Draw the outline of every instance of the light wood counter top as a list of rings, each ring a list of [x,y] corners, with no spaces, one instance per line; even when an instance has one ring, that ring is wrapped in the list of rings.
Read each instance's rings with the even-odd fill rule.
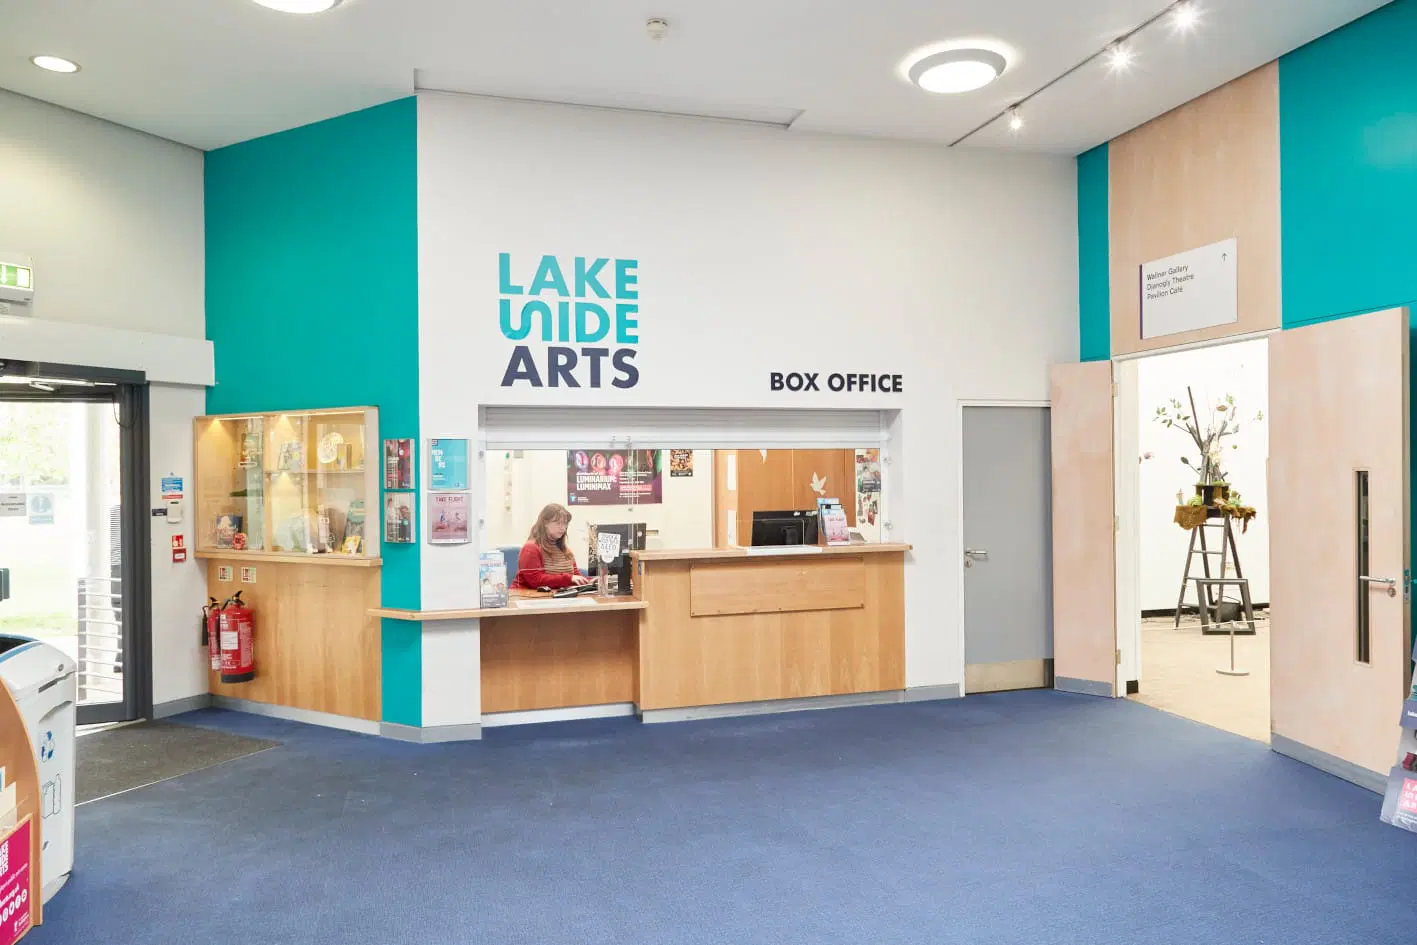
[[[588,601],[572,599],[566,603],[518,605],[518,598],[513,597],[506,608],[489,608],[430,610],[415,610],[388,608],[377,608],[369,610],[370,616],[391,619],[426,622],[432,621],[471,619],[512,618],[535,616],[554,616],[564,614],[587,614],[623,611],[643,610],[648,606],[643,600],[627,597],[593,597]]]
[[[681,561],[715,559],[775,560],[785,558],[801,558],[836,555],[849,555],[899,553],[912,550],[912,546],[904,543],[863,543],[834,546],[797,546],[775,547],[769,550],[756,551],[741,547],[710,549],[692,549],[682,550],[662,549],[631,552],[632,556],[641,561]]]
[[[243,550],[206,549],[195,551],[194,557],[201,560],[242,561],[249,561],[253,564],[266,563],[310,564],[315,565],[366,568],[378,568],[382,566],[382,558],[333,553],[313,554]]]

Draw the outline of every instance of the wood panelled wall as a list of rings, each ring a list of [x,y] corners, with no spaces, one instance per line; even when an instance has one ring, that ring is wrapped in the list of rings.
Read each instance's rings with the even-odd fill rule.
[[[1270,63],[1111,141],[1109,148],[1110,182],[1109,208],[1111,349],[1114,356],[1281,327],[1280,190],[1277,63]],[[1141,339],[1139,268],[1143,263],[1233,237],[1237,239],[1239,320],[1233,324],[1146,340]]]
[[[715,547],[750,544],[753,511],[815,509],[817,497],[830,497],[842,500],[850,527],[856,524],[855,451],[850,449],[800,450],[719,450],[715,450]],[[814,476],[824,479],[821,493],[814,491],[812,485]],[[736,542],[729,538],[728,519],[735,520]],[[729,462],[736,464],[735,476],[728,476]],[[736,478],[736,488],[729,488]]]
[[[378,568],[278,562],[231,558],[207,560],[209,595],[222,601],[239,589],[254,614],[255,679],[244,683],[222,683],[218,672],[209,671],[210,692],[217,695],[378,722],[381,712],[381,676],[380,621],[367,613],[380,602],[380,572]],[[218,568],[228,564],[238,576],[242,567],[256,567],[255,584],[219,580]]]

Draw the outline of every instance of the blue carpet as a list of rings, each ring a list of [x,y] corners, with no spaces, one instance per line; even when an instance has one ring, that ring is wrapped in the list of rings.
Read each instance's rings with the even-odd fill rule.
[[[1379,823],[1379,797],[1270,752],[1265,746],[1124,701],[1033,691],[952,701],[653,726],[618,719],[489,731],[483,743],[417,746],[215,710],[189,714],[180,721],[280,741],[280,747],[78,809],[79,868],[29,942],[95,945],[484,943],[714,945],[806,943],[1057,943],[1409,945],[1417,940],[1417,837]]]

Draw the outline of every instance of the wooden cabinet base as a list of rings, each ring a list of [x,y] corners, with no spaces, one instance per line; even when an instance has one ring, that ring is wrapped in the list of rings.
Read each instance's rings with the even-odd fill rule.
[[[210,691],[216,695],[378,722],[381,712],[381,669],[380,622],[368,612],[379,605],[381,569],[371,567],[323,567],[309,564],[261,561],[256,569],[256,582],[217,581],[219,565],[234,565],[234,574],[253,562],[214,558],[208,561],[208,595],[223,601],[239,590],[254,614],[255,679],[242,683],[221,683],[219,673],[209,673]]]
[[[481,663],[482,713],[489,713],[637,702],[637,622],[640,610],[619,610],[600,613],[547,613],[481,619]]]

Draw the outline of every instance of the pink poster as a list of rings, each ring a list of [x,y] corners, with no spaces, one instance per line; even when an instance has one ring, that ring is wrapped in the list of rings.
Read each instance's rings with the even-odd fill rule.
[[[1398,801],[1398,807],[1399,811],[1410,813],[1417,813],[1417,780],[1406,778],[1403,784],[1401,794]]]
[[[13,945],[29,931],[31,915],[30,888],[31,823],[27,819],[0,844],[0,945]]]

